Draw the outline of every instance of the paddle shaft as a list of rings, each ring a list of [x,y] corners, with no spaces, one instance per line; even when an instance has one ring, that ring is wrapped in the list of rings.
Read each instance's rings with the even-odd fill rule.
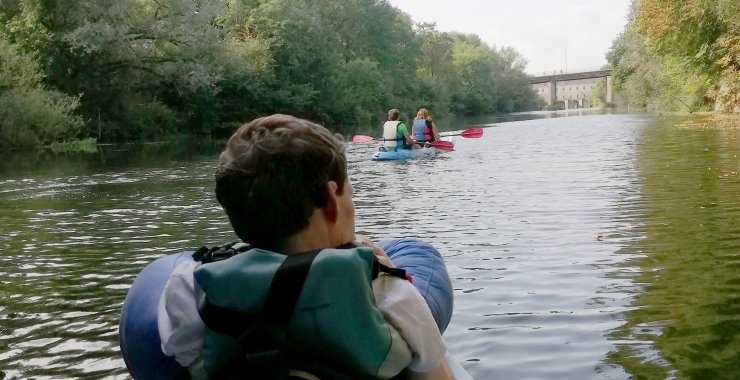
[[[472,128],[456,133],[440,134],[441,137],[460,136],[464,138],[478,138],[482,137],[483,133],[483,129],[478,127]],[[373,137],[365,135],[355,135],[352,140],[356,143],[364,143],[372,141],[398,141],[398,139],[376,139]],[[417,141],[420,142],[426,142],[424,141]]]

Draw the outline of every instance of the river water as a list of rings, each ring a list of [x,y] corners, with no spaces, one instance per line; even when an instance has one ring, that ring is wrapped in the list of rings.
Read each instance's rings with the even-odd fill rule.
[[[358,217],[358,232],[376,239],[416,236],[434,244],[445,257],[455,290],[455,312],[445,335],[449,350],[476,379],[593,379],[738,378],[740,366],[740,129],[718,128],[705,119],[621,114],[566,117],[562,114],[539,114],[537,119],[489,123],[481,139],[457,139],[455,151],[422,161],[378,163],[369,160],[374,144],[347,146]],[[129,286],[143,266],[164,254],[235,240],[227,222],[214,198],[212,177],[219,145],[203,143],[195,149],[187,145],[102,146],[97,152],[66,154],[5,152],[0,159],[0,379],[129,379],[116,341],[120,308]]]

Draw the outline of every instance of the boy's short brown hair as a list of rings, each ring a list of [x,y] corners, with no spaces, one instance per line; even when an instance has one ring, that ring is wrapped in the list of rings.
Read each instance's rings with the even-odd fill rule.
[[[314,209],[325,206],[327,201],[326,185],[327,181],[336,181],[341,191],[347,176],[347,165],[344,142],[321,125],[288,115],[277,114],[256,119],[242,126],[232,135],[220,156],[218,169],[216,173],[216,196],[226,213],[237,236],[245,242],[263,249],[276,250],[285,238],[305,228]]]

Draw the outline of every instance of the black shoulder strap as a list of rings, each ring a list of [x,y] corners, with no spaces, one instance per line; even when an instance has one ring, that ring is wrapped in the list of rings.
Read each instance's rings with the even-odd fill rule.
[[[266,322],[282,328],[287,327],[294,310],[313,261],[320,251],[310,252],[287,256],[276,272],[266,296],[263,309],[260,315],[251,314],[215,305],[207,301],[199,311],[201,318],[208,327],[217,332],[233,336],[240,336],[252,325],[260,321]]]
[[[268,294],[267,294],[263,311],[265,318],[281,326],[287,327],[294,311],[312,263],[321,250],[317,250],[310,252],[287,256],[277,271],[272,281]]]
[[[215,331],[233,336],[238,339],[241,349],[240,354],[229,360],[214,374],[214,378],[223,379],[265,378],[276,379],[285,379],[289,377],[285,352],[286,330],[294,311],[312,263],[320,250],[287,256],[276,272],[267,293],[261,315],[253,315],[217,306],[207,302],[203,309],[199,311],[203,320],[208,327]]]

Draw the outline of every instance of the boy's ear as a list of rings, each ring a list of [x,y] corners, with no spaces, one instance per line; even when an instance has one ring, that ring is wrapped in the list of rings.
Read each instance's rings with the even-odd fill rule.
[[[332,222],[336,222],[338,218],[339,190],[338,184],[334,181],[328,181],[325,187],[327,198],[326,206],[325,204],[324,209],[324,213],[328,221]]]

